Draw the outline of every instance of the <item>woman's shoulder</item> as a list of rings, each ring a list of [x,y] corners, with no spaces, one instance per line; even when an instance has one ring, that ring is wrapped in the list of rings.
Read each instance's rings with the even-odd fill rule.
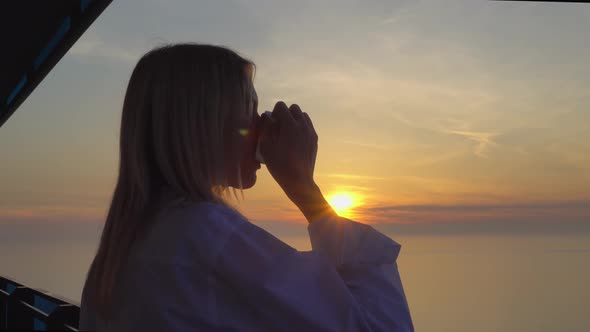
[[[213,221],[230,219],[235,222],[243,222],[245,218],[237,211],[225,203],[221,201],[202,200],[198,201],[191,200],[168,187],[163,187],[158,203],[159,208],[156,217],[164,217],[168,219],[172,218],[191,222],[196,219],[201,220],[208,220]]]
[[[184,201],[168,205],[159,211],[147,234],[140,240],[136,248],[136,258],[143,260],[154,260],[180,263],[195,262],[195,258],[204,263],[211,263],[226,241],[240,226],[249,221],[236,211],[221,203],[204,201],[200,202],[192,202]]]
[[[189,227],[199,227],[211,224],[233,228],[249,221],[235,209],[221,202],[205,201],[194,202],[184,201],[168,207],[162,217],[170,221],[172,219]]]

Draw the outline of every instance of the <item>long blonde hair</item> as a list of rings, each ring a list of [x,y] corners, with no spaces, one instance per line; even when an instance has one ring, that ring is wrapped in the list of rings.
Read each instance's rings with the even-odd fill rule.
[[[111,314],[109,309],[117,276],[126,261],[133,243],[149,225],[150,219],[157,211],[157,201],[162,189],[166,187],[191,201],[211,201],[230,206],[227,199],[229,186],[224,158],[224,138],[228,130],[234,130],[235,122],[251,103],[250,85],[255,64],[227,48],[213,45],[191,44],[175,44],[157,48],[144,55],[135,66],[128,84],[123,104],[120,134],[120,151],[119,174],[97,252],[88,273],[84,291],[89,306],[105,319]],[[235,170],[241,188],[241,173],[239,167]],[[237,200],[235,188],[233,192]]]

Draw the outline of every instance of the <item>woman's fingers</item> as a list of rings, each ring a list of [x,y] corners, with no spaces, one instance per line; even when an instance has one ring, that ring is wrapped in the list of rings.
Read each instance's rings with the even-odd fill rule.
[[[277,120],[281,127],[284,123],[286,126],[290,126],[295,125],[295,120],[292,115],[287,106],[283,101],[280,101],[276,103],[274,108],[272,114],[273,119]]]
[[[271,125],[272,123],[272,119],[270,118],[271,112],[269,111],[265,111],[260,117],[258,124],[258,131],[260,135],[260,136],[265,137],[270,135],[273,134]]]
[[[274,106],[270,123],[264,124],[277,130],[276,139],[261,141],[261,153],[272,176],[286,193],[289,198],[298,193],[302,185],[313,183],[313,175],[317,150],[317,136],[309,117],[297,104],[293,104],[288,109],[284,102],[280,101]]]
[[[280,128],[284,126],[289,127],[305,127],[313,139],[317,142],[318,137],[311,120],[308,114],[302,111],[298,104],[292,104],[288,109],[286,104],[282,101],[276,103],[272,113],[272,119],[265,119],[263,127],[270,131],[270,126],[272,129],[272,134],[279,134]],[[265,114],[263,114],[262,118],[265,118]]]
[[[292,116],[297,122],[301,122],[304,121],[303,114],[303,113],[300,108],[297,104],[293,104],[289,107],[289,111],[290,111]]]
[[[315,130],[312,122],[308,114],[304,112],[303,111],[302,115],[304,122],[312,134],[312,136],[315,140],[317,143],[318,137],[318,136]]]

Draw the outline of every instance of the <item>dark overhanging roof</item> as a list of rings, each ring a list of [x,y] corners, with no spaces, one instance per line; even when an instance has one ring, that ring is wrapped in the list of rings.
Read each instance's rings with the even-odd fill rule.
[[[44,1],[20,0],[14,1],[0,2],[0,28],[3,47],[0,53],[0,128],[7,120],[86,30],[113,0],[58,0]]]

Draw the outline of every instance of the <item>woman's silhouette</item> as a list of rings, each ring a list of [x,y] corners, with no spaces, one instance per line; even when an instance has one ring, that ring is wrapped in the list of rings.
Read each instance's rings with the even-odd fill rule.
[[[121,120],[119,174],[98,250],[88,273],[81,301],[80,330],[108,331],[414,331],[396,263],[400,245],[369,226],[338,216],[324,198],[313,177],[318,138],[308,115],[295,104],[288,108],[282,101],[275,104],[271,118],[258,116],[257,97],[253,84],[255,65],[227,48],[209,45],[177,44],[152,50],[142,57],[133,71],[125,95]],[[229,189],[247,189],[254,185],[260,164],[255,158],[258,139],[262,156],[272,176],[309,222],[308,229],[313,251],[298,251],[249,221],[231,206]]]

